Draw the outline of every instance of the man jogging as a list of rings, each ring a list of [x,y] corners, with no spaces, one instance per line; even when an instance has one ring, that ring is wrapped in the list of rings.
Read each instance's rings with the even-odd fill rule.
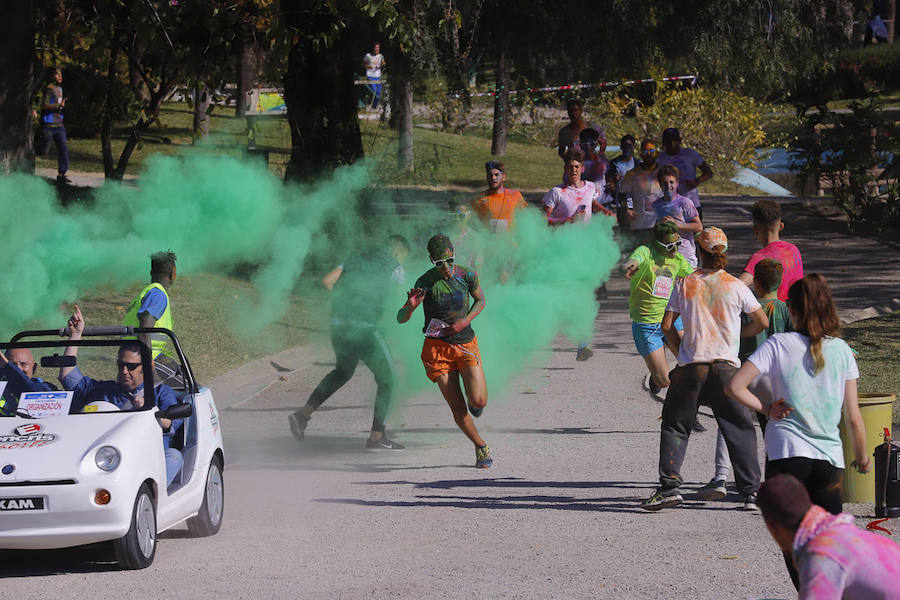
[[[323,278],[324,287],[333,290],[331,330],[331,341],[336,360],[336,368],[326,375],[311,394],[305,406],[289,416],[290,431],[299,440],[303,440],[311,416],[324,402],[351,379],[360,360],[372,371],[377,385],[373,422],[366,448],[370,450],[403,450],[404,446],[387,438],[385,434],[385,421],[390,408],[395,378],[393,360],[380,328],[387,298],[386,291],[403,285],[402,267],[409,253],[409,244],[401,235],[391,235],[386,246],[360,251]]]

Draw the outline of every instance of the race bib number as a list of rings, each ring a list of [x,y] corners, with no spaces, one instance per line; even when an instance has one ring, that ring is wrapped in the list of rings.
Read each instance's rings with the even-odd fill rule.
[[[652,292],[651,291],[652,296],[663,299],[669,299],[671,295],[673,287],[673,280],[671,277],[659,275],[655,280]]]
[[[441,320],[436,318],[432,318],[429,323],[426,329],[425,334],[426,337],[438,338],[443,337],[444,330],[448,325],[447,323]]]
[[[504,219],[490,219],[490,228],[492,233],[504,232],[508,231],[509,225],[508,221]]]
[[[62,415],[68,414],[70,408],[74,393],[73,391],[48,391],[44,392],[26,392],[21,395],[18,406],[20,410],[25,411],[33,417],[40,418],[49,416]]]

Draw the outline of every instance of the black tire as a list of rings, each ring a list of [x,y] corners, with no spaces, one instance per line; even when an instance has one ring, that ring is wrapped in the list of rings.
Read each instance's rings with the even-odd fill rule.
[[[156,553],[157,536],[156,508],[150,488],[145,482],[139,490],[134,503],[130,529],[124,536],[112,542],[115,557],[121,568],[132,570],[145,568],[152,564]]]
[[[197,516],[188,519],[187,523],[190,533],[196,537],[204,537],[214,535],[218,532],[221,526],[224,512],[224,481],[222,473],[222,462],[218,456],[213,456],[206,479],[203,501]]]

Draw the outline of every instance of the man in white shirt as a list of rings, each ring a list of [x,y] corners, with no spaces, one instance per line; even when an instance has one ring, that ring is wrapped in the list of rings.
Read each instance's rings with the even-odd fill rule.
[[[738,490],[742,494],[746,510],[757,511],[756,498],[760,483],[760,468],[757,455],[755,426],[749,410],[727,396],[723,390],[740,365],[738,355],[740,338],[753,336],[768,327],[768,318],[750,289],[724,270],[727,263],[727,238],[721,229],[709,226],[696,236],[701,268],[676,282],[663,318],[662,327],[670,347],[677,349],[678,366],[671,375],[662,415],[659,461],[660,487],[640,507],[650,512],[679,505],[684,501],[679,490],[682,480],[680,473],[693,423],[701,402],[711,407],[729,450]],[[683,338],[678,336],[673,322],[681,315],[684,326]],[[741,312],[749,314],[750,322],[741,326]]]
[[[371,107],[373,110],[377,109],[382,90],[382,81],[381,83],[382,70],[385,65],[385,61],[384,57],[380,52],[380,44],[375,42],[372,53],[367,53],[364,57],[364,65],[366,69],[366,76],[369,83],[367,87],[372,93],[373,97],[371,103]]]

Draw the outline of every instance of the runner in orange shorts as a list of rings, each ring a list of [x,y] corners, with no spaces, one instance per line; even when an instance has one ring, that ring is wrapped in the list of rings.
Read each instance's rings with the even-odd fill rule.
[[[406,323],[419,305],[423,304],[425,326],[423,330],[426,336],[421,357],[428,377],[436,383],[451,409],[456,423],[476,447],[476,468],[489,468],[492,464],[491,451],[476,429],[472,416],[479,417],[487,404],[486,382],[476,337],[469,323],[485,308],[485,298],[476,273],[468,268],[454,264],[454,248],[448,236],[437,234],[430,239],[427,246],[431,261],[435,266],[420,277],[408,294],[408,300],[397,313],[398,323]],[[469,308],[469,295],[476,301]],[[466,389],[464,396],[460,380]]]

